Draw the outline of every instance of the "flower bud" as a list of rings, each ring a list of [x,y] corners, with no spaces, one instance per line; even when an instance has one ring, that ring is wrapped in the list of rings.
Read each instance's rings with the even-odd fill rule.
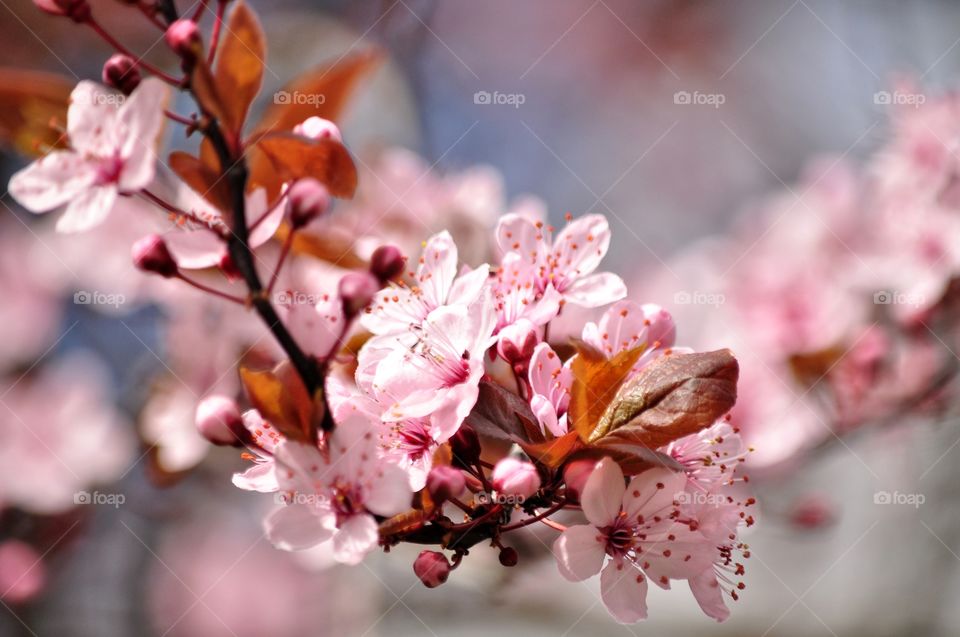
[[[243,277],[232,258],[228,252],[224,252],[221,257],[218,263],[218,267],[227,278],[230,281],[235,281]]]
[[[168,45],[175,53],[185,61],[191,62],[196,59],[197,51],[201,43],[201,38],[199,28],[194,21],[187,19],[179,19],[170,24],[166,30],[164,37]]]
[[[222,395],[212,395],[203,399],[198,406],[196,412],[195,424],[201,435],[210,442],[216,445],[224,446],[241,444],[240,433],[243,429],[243,423],[240,411],[235,401]]]
[[[293,133],[316,140],[325,139],[332,139],[342,143],[342,136],[340,131],[336,124],[329,120],[317,116],[313,116],[294,127]]]
[[[129,56],[122,54],[115,54],[108,59],[103,68],[102,73],[102,79],[105,84],[117,89],[127,96],[134,91],[141,82],[141,75],[135,61]]]
[[[502,565],[506,567],[514,567],[518,562],[518,553],[513,547],[503,547],[499,554],[499,560]]]
[[[533,464],[510,457],[507,457],[498,462],[492,473],[492,484],[499,493],[506,495],[512,495],[527,498],[533,495],[540,487],[541,481],[536,468]]]
[[[442,553],[434,551],[424,550],[419,554],[414,563],[413,567],[415,573],[427,588],[434,588],[447,581],[451,569],[451,565],[447,559]]]
[[[466,486],[466,481],[461,471],[452,467],[443,465],[439,465],[432,468],[427,476],[426,485],[429,494],[434,503],[439,504],[453,497],[457,497],[462,494]]]
[[[0,600],[10,604],[22,604],[34,599],[45,587],[47,579],[47,571],[45,563],[40,555],[33,547],[19,540],[10,540],[0,543]]]
[[[481,447],[479,439],[473,428],[463,423],[449,441],[454,464],[467,469],[479,461],[481,451]]]
[[[368,272],[351,272],[341,278],[338,287],[338,292],[343,304],[344,315],[348,318],[354,317],[369,305],[380,288],[380,284],[375,277]]]
[[[168,278],[175,276],[179,272],[178,267],[161,236],[154,234],[145,237],[135,242],[132,248],[132,256],[134,264],[140,270],[153,273]]]
[[[501,329],[498,336],[497,350],[501,357],[508,362],[515,365],[523,363],[530,359],[539,340],[535,326],[528,320],[520,319],[515,322]]]
[[[405,265],[405,258],[397,246],[389,245],[382,245],[375,250],[372,255],[370,261],[370,272],[375,276],[383,283],[393,279],[403,272]]]
[[[589,477],[592,473],[596,466],[597,461],[593,459],[579,459],[569,463],[564,467],[563,474],[564,481],[568,494],[573,496],[579,499]]]
[[[328,188],[315,179],[307,177],[296,181],[289,189],[287,195],[288,203],[287,207],[291,222],[295,229],[303,227],[316,218],[320,216],[329,209],[332,200]]]

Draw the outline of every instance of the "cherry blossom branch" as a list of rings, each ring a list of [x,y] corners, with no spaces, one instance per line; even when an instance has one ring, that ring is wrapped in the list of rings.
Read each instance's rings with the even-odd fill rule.
[[[507,532],[528,526],[539,521],[545,520],[547,518],[565,507],[568,502],[564,499],[539,514],[525,519],[516,523],[501,527],[500,532]]]
[[[244,306],[246,305],[244,299],[239,298],[203,284],[188,277],[178,272],[175,277],[195,288],[206,293],[210,294],[231,302]]]

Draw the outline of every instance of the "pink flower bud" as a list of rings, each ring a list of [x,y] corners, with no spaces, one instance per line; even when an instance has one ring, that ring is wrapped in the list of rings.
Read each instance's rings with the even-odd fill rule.
[[[138,269],[168,278],[175,276],[178,272],[178,267],[161,236],[155,234],[146,236],[135,243],[132,248],[132,256],[134,264]]]
[[[219,261],[218,267],[222,272],[231,282],[242,278],[242,274],[237,267],[229,253],[224,252]]]
[[[380,284],[375,277],[368,272],[351,272],[342,277],[339,282],[338,291],[343,304],[343,310],[346,317],[352,318],[369,305],[380,288]]]
[[[497,346],[498,352],[503,359],[512,364],[524,363],[530,359],[539,340],[535,326],[529,320],[523,319],[519,320],[503,328],[499,333],[499,338]]]
[[[479,438],[471,426],[463,424],[456,432],[449,441],[453,458],[453,463],[464,468],[468,468],[480,460],[481,448]]]
[[[205,439],[214,444],[224,446],[241,444],[241,439],[238,435],[243,429],[243,423],[240,411],[235,401],[227,397],[219,395],[212,395],[203,399],[197,407],[195,423],[198,430]]]
[[[579,459],[571,462],[566,465],[563,472],[563,476],[566,487],[569,494],[579,499],[586,484],[587,480],[592,473],[598,461],[589,459]]]
[[[512,495],[527,498],[533,495],[540,487],[541,481],[536,468],[533,464],[510,457],[507,457],[498,462],[492,473],[492,484],[499,493],[506,495]]]
[[[288,212],[293,228],[301,228],[314,219],[320,216],[329,209],[332,200],[328,188],[315,179],[309,177],[297,180],[290,188],[287,195],[288,203]]]
[[[9,604],[22,604],[35,598],[45,587],[47,579],[47,573],[45,564],[40,555],[33,547],[19,540],[8,540],[0,544],[0,599]]]
[[[402,273],[404,269],[406,260],[398,247],[391,245],[384,245],[377,248],[373,253],[370,260],[370,272],[382,282],[386,282],[393,279]]]
[[[108,59],[103,68],[102,73],[103,82],[107,85],[117,89],[128,96],[141,83],[141,75],[135,61],[129,56],[122,54],[115,54]]]
[[[175,53],[186,61],[191,61],[195,60],[201,40],[199,28],[196,23],[188,19],[179,19],[170,24],[164,35],[166,42]]]
[[[462,471],[449,466],[439,465],[432,468],[427,477],[426,486],[432,500],[438,504],[443,502],[453,497],[457,497],[462,494],[466,486],[466,481]]]
[[[518,553],[513,547],[504,547],[499,554],[499,560],[502,565],[506,567],[514,567],[518,562]]]
[[[62,9],[58,0],[34,0],[34,4],[41,10],[52,15],[64,15],[64,10]]]
[[[329,120],[316,116],[312,116],[300,124],[296,125],[293,130],[294,133],[308,138],[317,140],[322,139],[332,139],[342,143],[342,136],[340,131],[336,124]]]
[[[437,587],[447,581],[451,569],[451,565],[447,559],[442,553],[434,551],[424,550],[418,556],[413,564],[414,571],[417,576],[423,583],[426,587],[431,588]]]

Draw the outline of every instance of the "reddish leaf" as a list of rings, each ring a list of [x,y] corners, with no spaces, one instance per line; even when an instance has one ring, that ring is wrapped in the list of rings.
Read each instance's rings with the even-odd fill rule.
[[[274,199],[282,182],[310,176],[325,184],[333,196],[344,198],[353,197],[357,183],[357,169],[349,153],[341,143],[332,139],[315,140],[291,133],[272,133],[259,139],[253,149],[261,152],[270,161],[266,162],[251,162],[250,187],[263,186],[267,188],[269,201]]]
[[[268,107],[255,128],[257,135],[273,131],[292,131],[295,126],[312,116],[317,116],[331,120],[337,120],[359,81],[373,69],[382,57],[378,51],[368,50],[352,55],[343,57],[332,63],[315,68],[303,74],[284,87],[277,95],[291,95],[291,100],[276,100]],[[307,100],[292,99],[293,95],[320,96],[324,99]]]
[[[739,371],[737,361],[729,350],[719,350],[714,352],[670,355],[661,357],[643,369],[622,388],[615,401],[604,414],[588,441],[600,447],[614,447],[625,444],[656,448],[709,426],[733,407],[736,400],[736,385]]]
[[[319,422],[321,413],[320,402],[311,398],[298,374],[289,361],[283,361],[272,370],[254,371],[247,368],[240,368],[241,380],[252,404],[260,413],[264,419],[270,422],[288,438],[303,441],[314,440],[317,430],[315,423]]]
[[[241,0],[232,11],[223,31],[223,37],[217,55],[217,64],[214,76],[217,93],[223,100],[223,117],[226,128],[237,133],[241,131],[250,106],[261,88],[266,51],[265,38],[259,21],[254,12]]]
[[[367,262],[356,254],[354,247],[351,243],[347,243],[330,234],[319,235],[301,231],[294,235],[292,250],[293,254],[304,254],[329,263],[338,267],[348,269],[359,269],[367,267]],[[289,224],[283,224],[278,231],[277,238],[282,243],[290,231]]]
[[[226,178],[222,180],[217,168],[209,166],[196,157],[183,151],[173,151],[168,158],[168,163],[170,167],[187,185],[223,212],[229,210],[231,205],[231,199]]]
[[[479,434],[504,441],[524,443],[536,443],[545,441],[535,416],[526,401],[496,383],[486,380],[482,380],[479,387],[478,399],[473,409],[464,422],[470,426]]]
[[[629,443],[612,443],[608,446],[591,446],[575,450],[569,459],[572,460],[588,458],[599,460],[604,457],[610,457],[618,463],[625,475],[635,475],[651,468],[662,467],[676,471],[683,470],[683,466],[671,457],[662,453],[642,446]]]
[[[548,467],[555,469],[560,467],[568,457],[584,446],[575,430],[555,439],[537,443],[520,443],[521,447],[530,458]]]
[[[626,379],[631,369],[644,350],[644,346],[625,351],[608,360],[601,352],[583,342],[577,342],[578,353],[570,365],[574,376],[568,413],[568,421],[584,442],[590,442],[594,437],[594,432],[602,416],[615,397],[619,389]]]
[[[65,128],[70,94],[76,81],[57,74],[9,69],[0,69],[0,143],[13,146],[20,152],[28,156],[37,156],[45,153],[48,148],[62,148],[65,144],[60,131],[50,125]]]

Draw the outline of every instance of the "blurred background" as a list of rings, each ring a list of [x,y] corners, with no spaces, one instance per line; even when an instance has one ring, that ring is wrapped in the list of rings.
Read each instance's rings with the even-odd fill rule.
[[[59,403],[62,383],[30,383],[37,395],[17,408],[19,377],[49,357],[60,361],[96,353],[99,378],[88,372],[76,399],[85,417],[114,424],[102,435],[118,456],[107,493],[125,498],[88,506],[24,512],[9,492],[43,490],[37,482],[4,489],[3,533],[33,546],[0,549],[0,588],[10,589],[0,612],[0,635],[74,636],[185,635],[548,635],[957,635],[960,629],[960,541],[960,429],[950,420],[836,444],[799,471],[762,483],[760,522],[747,537],[752,553],[745,591],[722,626],[703,616],[687,591],[651,591],[649,622],[629,627],[613,624],[600,603],[597,583],[565,583],[535,535],[526,539],[528,568],[501,569],[491,554],[475,556],[441,590],[425,590],[411,572],[412,557],[375,555],[360,567],[323,569],[324,556],[279,553],[262,537],[259,522],[267,503],[231,487],[229,473],[240,466],[234,450],[215,449],[191,472],[158,489],[132,433],[152,377],[168,363],[155,308],[103,312],[82,303],[11,293],[20,314],[0,312],[13,354],[0,417],[0,446],[20,428],[55,419],[68,428],[75,410],[46,415],[35,403]],[[503,176],[494,183],[508,200],[531,192],[545,201],[551,221],[560,224],[565,213],[602,212],[615,230],[606,266],[629,281],[635,301],[661,303],[678,316],[678,343],[723,342],[723,334],[702,335],[711,307],[690,308],[674,296],[704,278],[686,256],[701,240],[732,230],[752,201],[797,182],[809,160],[826,155],[858,162],[877,149],[889,132],[889,112],[875,96],[906,76],[931,93],[960,84],[960,4],[944,1],[691,0],[341,1],[248,0],[261,16],[271,44],[264,96],[301,70],[374,44],[387,58],[357,93],[341,124],[347,145],[363,159],[386,147],[403,147],[423,156],[424,166],[450,175],[484,163]],[[6,65],[96,79],[109,50],[89,33],[38,12],[29,0],[0,0],[0,33]],[[3,224],[20,244],[1,268],[5,288],[65,279],[57,260],[31,243],[32,218],[6,209],[21,222]],[[101,12],[124,42],[155,40],[135,14],[118,9]],[[46,479],[42,473],[20,473],[0,448],[0,474],[5,482]],[[923,494],[921,505],[877,506],[876,492]],[[78,440],[70,474],[104,449]],[[94,251],[78,258],[92,271],[115,265]],[[2,160],[3,183],[24,161],[10,152]],[[116,413],[88,415],[107,402],[116,402]],[[33,348],[24,343],[47,323]],[[79,486],[99,477],[73,474]],[[51,450],[37,436],[38,455]],[[157,47],[156,62],[170,62]]]

